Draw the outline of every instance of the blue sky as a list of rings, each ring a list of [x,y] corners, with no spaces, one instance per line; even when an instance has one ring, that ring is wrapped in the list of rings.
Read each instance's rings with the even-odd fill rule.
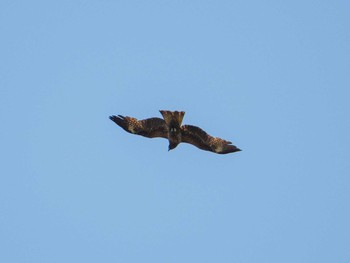
[[[0,262],[306,262],[350,262],[350,256],[350,194],[349,133],[350,5],[348,1],[105,1],[1,1],[0,6],[0,122],[1,165],[0,170]],[[160,115],[159,109],[186,110],[184,123],[200,126],[210,134],[230,140],[244,151],[227,155],[218,155],[181,144],[174,151],[167,152],[168,142],[163,139],[148,139],[126,133],[107,118],[113,114],[129,115],[141,119]]]

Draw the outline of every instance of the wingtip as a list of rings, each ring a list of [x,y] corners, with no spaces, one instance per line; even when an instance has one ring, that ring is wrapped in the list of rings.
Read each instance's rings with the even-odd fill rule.
[[[233,145],[229,145],[226,147],[221,152],[217,152],[217,153],[222,154],[227,154],[237,152],[242,151],[241,149]]]
[[[112,115],[108,117],[110,118],[109,119],[119,125],[121,125],[121,124],[124,120],[124,118],[121,118],[120,115],[116,116],[117,115]]]
[[[117,120],[123,120],[126,118],[122,115],[116,115],[118,116],[114,115],[110,115],[112,116],[109,116],[109,119],[115,122]]]
[[[227,145],[229,150],[231,151],[229,152],[236,152],[243,151],[241,149],[234,145],[233,146],[231,141],[227,141],[228,145]]]
[[[241,149],[235,146],[234,145],[231,149],[231,151],[232,153],[237,152],[243,151]]]

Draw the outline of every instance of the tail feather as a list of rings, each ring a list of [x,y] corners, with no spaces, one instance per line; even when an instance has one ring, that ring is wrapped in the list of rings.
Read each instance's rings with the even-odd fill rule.
[[[175,125],[179,127],[181,126],[182,122],[185,112],[183,111],[174,111],[160,110],[160,112],[162,115],[165,121],[168,126]]]

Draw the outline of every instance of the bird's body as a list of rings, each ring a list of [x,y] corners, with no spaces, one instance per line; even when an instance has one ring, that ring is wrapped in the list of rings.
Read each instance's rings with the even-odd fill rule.
[[[174,149],[182,141],[182,137],[181,126],[182,122],[185,112],[181,111],[170,111],[160,110],[160,114],[161,113],[168,128],[168,130],[169,150]]]
[[[161,137],[169,140],[169,150],[173,149],[182,142],[191,144],[203,150],[210,151],[220,154],[225,154],[240,151],[242,151],[230,142],[217,137],[212,137],[200,128],[192,125],[182,125],[182,122],[185,112],[181,111],[169,111],[161,110],[160,112],[164,118],[152,118],[141,120],[131,117],[125,117],[121,115],[116,116],[114,115],[110,116],[110,119],[125,130],[130,133],[139,135],[150,138]]]

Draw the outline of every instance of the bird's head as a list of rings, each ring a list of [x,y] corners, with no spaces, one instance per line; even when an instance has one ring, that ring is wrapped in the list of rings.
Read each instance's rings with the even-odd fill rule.
[[[177,147],[178,143],[170,142],[169,144],[168,151],[169,151]]]

